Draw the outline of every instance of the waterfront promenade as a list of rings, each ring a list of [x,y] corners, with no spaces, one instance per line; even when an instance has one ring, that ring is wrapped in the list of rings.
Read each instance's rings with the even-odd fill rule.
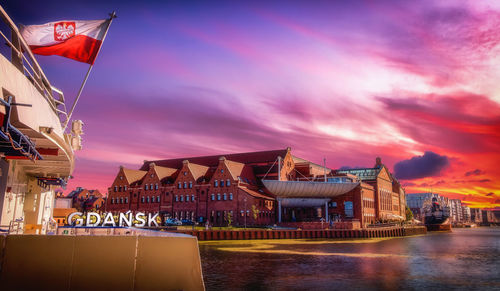
[[[206,290],[425,290],[500,290],[500,278],[497,273],[500,268],[500,228],[469,228],[467,229],[455,229],[451,232],[431,232],[426,235],[406,237],[389,238],[324,240],[320,239],[250,240],[220,241],[203,241],[199,242]],[[234,280],[234,274],[238,274],[238,280]]]

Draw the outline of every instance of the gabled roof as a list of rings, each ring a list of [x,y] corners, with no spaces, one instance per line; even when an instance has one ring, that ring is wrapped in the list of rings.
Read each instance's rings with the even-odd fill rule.
[[[238,188],[250,195],[257,198],[262,198],[270,200],[276,200],[273,197],[267,196],[263,194],[253,190],[251,190],[245,187],[239,186],[238,187]]]
[[[123,172],[125,177],[129,184],[131,184],[140,180],[148,173],[145,171],[139,170],[135,170],[123,168]]]
[[[175,168],[180,169],[184,160],[189,160],[190,163],[192,163],[209,167],[215,167],[218,165],[220,156],[224,156],[228,160],[240,163],[247,164],[253,164],[274,162],[278,156],[284,157],[290,149],[285,149],[281,150],[277,150],[256,152],[239,153],[229,154],[223,154],[208,156],[192,157],[172,159],[161,160],[151,161],[145,161],[140,170],[147,170],[151,162],[153,162],[157,165],[164,167]]]
[[[178,170],[173,168],[169,168],[165,167],[155,166],[154,169],[159,179],[160,180],[165,179],[163,178],[169,177],[176,173]]]
[[[239,175],[240,177],[242,173],[245,166],[245,164],[232,161],[226,159],[224,162],[231,175],[231,177],[235,180],[239,179],[238,178]]]
[[[209,167],[197,164],[194,164],[190,162],[187,165],[192,174],[194,179],[196,180],[201,177],[205,175],[209,169]]]

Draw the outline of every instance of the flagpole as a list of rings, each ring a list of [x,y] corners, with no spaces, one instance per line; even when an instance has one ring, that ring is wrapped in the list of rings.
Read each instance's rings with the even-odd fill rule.
[[[66,129],[72,116],[72,114],[80,97],[84,87],[86,83],[94,65],[93,64],[89,66],[89,68],[81,85],[76,98],[73,103],[73,104],[69,113],[63,129],[64,133]],[[110,17],[108,25],[105,32],[100,46],[96,55],[96,58],[93,60],[97,59],[97,57],[102,47],[108,32],[113,19],[117,17],[115,12],[114,10],[111,14],[110,12]]]

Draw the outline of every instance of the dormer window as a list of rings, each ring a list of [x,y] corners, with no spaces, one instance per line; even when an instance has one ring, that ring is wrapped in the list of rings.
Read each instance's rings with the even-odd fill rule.
[[[215,180],[214,183],[214,187],[218,187],[218,180]]]

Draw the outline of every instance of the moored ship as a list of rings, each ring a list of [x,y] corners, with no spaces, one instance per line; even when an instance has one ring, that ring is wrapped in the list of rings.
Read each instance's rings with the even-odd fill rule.
[[[74,168],[74,149],[79,148],[80,139],[79,134],[64,133],[69,121],[63,93],[52,85],[47,78],[15,24],[0,5],[0,27],[2,42],[6,44],[0,51],[0,86],[1,90],[0,107],[0,230],[5,233],[35,233],[42,234],[52,232],[55,226],[52,215],[55,188],[64,187]]]
[[[433,197],[432,200],[425,203],[423,208],[425,217],[424,220],[425,225],[429,231],[451,231],[451,225],[449,220],[450,214],[450,208],[446,205],[444,203],[440,203],[436,197]]]

